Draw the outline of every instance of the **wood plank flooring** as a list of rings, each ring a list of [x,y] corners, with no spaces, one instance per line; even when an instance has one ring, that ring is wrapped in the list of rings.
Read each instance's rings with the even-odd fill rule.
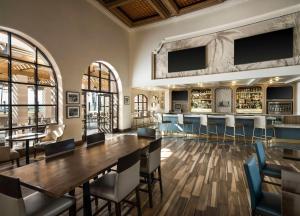
[[[143,212],[144,216],[161,215],[171,216],[178,215],[250,215],[249,198],[249,193],[243,167],[243,162],[255,152],[252,146],[240,144],[226,144],[194,140],[185,140],[181,138],[164,138],[162,152],[162,170],[164,194],[161,199],[158,183],[154,187],[153,209],[149,208],[146,193],[140,192],[142,200]],[[298,171],[300,171],[300,162],[291,161],[282,159],[281,150],[273,148],[267,148],[266,151],[268,162],[294,167]],[[269,184],[263,184],[264,190],[280,193],[280,188]],[[77,206],[82,206],[82,192],[80,188],[76,190]],[[135,207],[127,215],[137,215]],[[97,215],[110,215],[106,209]],[[123,209],[124,213],[129,207],[125,203]],[[80,209],[77,215],[83,215],[82,209]],[[93,212],[97,209],[93,203]],[[114,208],[112,208],[112,215],[114,215]]]

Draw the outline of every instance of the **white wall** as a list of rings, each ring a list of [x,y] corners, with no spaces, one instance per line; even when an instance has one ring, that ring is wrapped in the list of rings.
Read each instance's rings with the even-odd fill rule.
[[[152,27],[143,27],[132,33],[131,42],[130,46],[132,51],[132,56],[130,59],[130,71],[132,72],[131,81],[133,87],[140,87],[160,85],[176,84],[215,81],[238,79],[241,77],[249,76],[250,72],[240,73],[229,73],[223,76],[217,75],[210,75],[168,79],[155,80],[151,80],[152,67],[151,66],[151,52],[158,48],[160,43],[164,40],[167,41],[177,40],[183,38],[187,38],[198,35],[210,33],[249,24],[300,10],[300,0],[227,0],[222,4],[202,10],[191,15],[186,15],[184,19],[176,17],[159,24],[152,25]],[[281,71],[276,69],[267,69],[264,74],[276,76]],[[261,76],[261,70],[251,72],[251,78],[257,76]],[[292,68],[300,73],[300,66]],[[289,72],[287,68],[284,75],[288,75]]]
[[[82,75],[87,69],[90,63],[97,60],[103,60],[112,64],[119,74],[122,82],[124,95],[130,95],[128,74],[129,50],[129,33],[113,22],[95,7],[85,0],[28,0],[24,1],[16,0],[0,0],[0,26],[17,30],[29,36],[41,44],[50,53],[57,64],[61,74],[63,89],[61,96],[65,102],[64,96],[66,91],[81,91],[81,81]],[[65,105],[58,107],[63,113],[64,122],[66,126],[64,137],[66,138],[73,137],[77,140],[81,140],[81,132],[82,126],[81,119],[65,119]],[[123,129],[130,127],[130,105],[121,110],[123,110],[120,121],[120,128]],[[123,103],[122,95],[120,103]]]

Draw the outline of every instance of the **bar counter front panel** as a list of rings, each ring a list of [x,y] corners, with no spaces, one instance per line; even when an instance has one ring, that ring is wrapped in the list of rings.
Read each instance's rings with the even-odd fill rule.
[[[283,139],[295,139],[300,140],[300,125],[294,124],[274,124],[275,128],[276,138]],[[163,114],[163,120],[172,122],[169,124],[160,124],[160,130],[164,131],[167,130],[171,132],[181,132],[182,128],[177,123],[178,119],[177,114]],[[254,121],[255,115],[251,116],[252,115],[236,115],[236,122],[244,125],[246,137],[252,137],[254,125]],[[199,132],[200,120],[200,116],[196,114],[185,114],[184,117],[185,121],[193,123],[193,126],[187,124],[184,129],[188,133],[198,134]],[[225,123],[225,118],[224,114],[222,115],[216,115],[208,114],[208,121],[212,121],[217,124],[218,129],[218,133],[221,137],[224,133]],[[277,118],[273,116],[267,116],[267,123],[270,124]],[[262,136],[263,131],[258,129],[255,133],[256,136]],[[272,129],[267,130],[267,135],[271,136],[273,132]],[[228,133],[233,133],[233,128],[227,128]],[[202,127],[201,130],[205,131],[205,127]],[[237,130],[237,134],[241,132]]]

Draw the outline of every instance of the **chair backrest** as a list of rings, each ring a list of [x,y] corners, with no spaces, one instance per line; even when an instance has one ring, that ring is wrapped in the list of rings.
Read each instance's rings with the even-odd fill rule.
[[[152,142],[149,147],[149,159],[148,172],[151,173],[157,168],[160,166],[161,156],[161,144],[162,138],[159,138]]]
[[[259,170],[257,166],[255,157],[253,156],[245,162],[244,167],[244,168],[246,175],[247,180],[250,193],[251,201],[251,208],[254,209],[256,208],[257,203],[260,199],[262,194],[262,183],[260,174]]]
[[[8,146],[0,146],[0,162],[9,161],[10,159],[10,147]]]
[[[69,153],[75,150],[75,144],[74,139],[70,139],[62,141],[61,141],[54,143],[50,143],[52,144],[45,145],[45,153],[46,159],[48,159],[64,154]]]
[[[266,127],[266,116],[255,116],[254,121],[254,127],[257,128],[265,129]]]
[[[233,115],[225,115],[225,126],[228,127],[235,127],[235,116]]]
[[[5,131],[0,131],[0,146],[4,146],[5,144],[6,139],[5,141],[6,133]]]
[[[207,126],[208,122],[208,116],[205,114],[200,114],[200,125]]]
[[[140,181],[140,154],[141,154],[140,150],[136,150],[135,152],[128,154],[125,156],[121,158],[119,158],[117,165],[117,173],[118,173],[116,185],[115,189],[115,193],[117,196],[117,201],[121,201],[122,200],[139,185]]]
[[[142,137],[155,138],[156,136],[156,130],[152,128],[138,128],[137,131],[137,135],[138,137]]]
[[[184,115],[182,114],[177,114],[178,120],[179,125],[180,124],[184,124]]]
[[[105,134],[104,132],[100,132],[95,134],[89,135],[87,137],[87,147],[92,146],[94,145],[105,141]]]
[[[255,146],[258,162],[259,168],[261,170],[263,169],[266,163],[266,160],[264,147],[262,142],[260,141],[256,141]]]
[[[1,175],[0,176],[0,203],[1,215],[8,215],[25,216],[25,206],[24,201],[22,197],[22,194],[19,179],[14,178]]]

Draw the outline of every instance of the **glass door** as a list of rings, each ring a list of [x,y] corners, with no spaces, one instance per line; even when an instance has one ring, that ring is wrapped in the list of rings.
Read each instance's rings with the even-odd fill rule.
[[[98,127],[100,132],[111,133],[112,131],[112,99],[110,94],[105,94],[101,93],[98,95],[99,107],[99,123]]]

